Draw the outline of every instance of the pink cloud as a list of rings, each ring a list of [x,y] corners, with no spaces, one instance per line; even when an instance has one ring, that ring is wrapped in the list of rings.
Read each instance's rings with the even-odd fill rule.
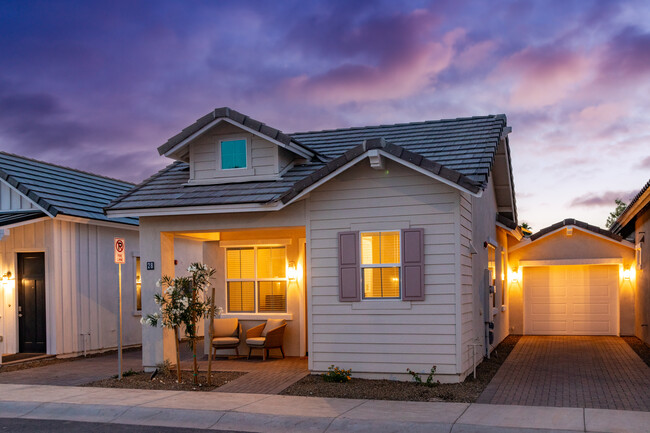
[[[567,98],[570,93],[589,79],[593,61],[589,56],[580,53],[549,46],[527,48],[518,52],[503,61],[492,76],[493,80],[505,82],[506,86],[512,82],[509,89],[510,101],[513,107],[525,109],[535,109],[555,104]]]
[[[457,55],[453,62],[455,66],[464,71],[472,70],[479,65],[484,64],[488,57],[493,54],[497,47],[497,42],[493,40],[486,40],[470,45]]]
[[[604,207],[615,207],[615,199],[620,199],[627,203],[636,193],[636,189],[631,191],[605,191],[597,193],[586,194],[582,196],[574,198],[570,206]]]

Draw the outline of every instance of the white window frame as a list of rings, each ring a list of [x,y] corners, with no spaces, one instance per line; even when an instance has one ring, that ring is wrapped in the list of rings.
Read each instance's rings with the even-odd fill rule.
[[[288,296],[289,280],[286,273],[287,259],[287,246],[274,244],[272,245],[242,245],[226,247],[224,257],[224,268],[226,304],[226,313],[230,315],[246,314],[265,315],[285,314],[288,313]],[[267,248],[284,248],[284,254],[285,278],[258,278],[257,273],[257,250]],[[259,289],[258,282],[277,282],[280,281],[285,281],[285,311],[259,311]],[[232,279],[228,278],[228,250],[241,250],[244,249],[254,249],[254,279]],[[250,282],[254,282],[254,311],[230,311],[229,306],[229,291],[228,282]]]
[[[359,230],[359,257],[361,289],[361,299],[364,301],[401,300],[403,295],[402,284],[402,265],[401,261],[402,257],[402,235],[401,230],[397,229],[398,230]],[[381,233],[392,233],[394,232],[398,232],[399,258],[399,263],[394,263],[388,264],[384,263],[380,264],[363,264],[362,256],[363,252],[362,234],[367,233],[379,233],[381,237]],[[399,297],[365,297],[365,291],[364,268],[394,268],[398,267],[399,289]]]
[[[227,173],[239,171],[247,171],[251,170],[252,156],[251,146],[250,145],[251,141],[248,137],[244,136],[226,136],[222,137],[218,140],[217,151],[217,156],[216,160],[217,164],[217,169],[221,172]],[[241,141],[242,139],[245,143],[246,159],[246,167],[230,168],[222,168],[222,155],[221,151],[223,142],[236,141]]]

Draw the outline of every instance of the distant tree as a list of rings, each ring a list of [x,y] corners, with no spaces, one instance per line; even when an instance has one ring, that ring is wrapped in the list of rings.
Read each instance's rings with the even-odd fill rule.
[[[619,198],[615,199],[616,207],[614,211],[610,213],[607,219],[606,224],[606,228],[611,228],[611,227],[622,213],[624,212],[628,205]]]
[[[529,230],[527,231],[532,231],[532,227],[526,222],[522,222],[521,224],[521,228],[524,229]]]

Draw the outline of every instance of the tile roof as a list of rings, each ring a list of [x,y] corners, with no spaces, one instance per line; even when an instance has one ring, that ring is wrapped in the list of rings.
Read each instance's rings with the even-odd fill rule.
[[[380,126],[296,133],[287,135],[274,134],[284,140],[290,139],[317,153],[318,157],[303,165],[297,165],[282,175],[279,180],[209,185],[185,185],[189,180],[189,165],[184,162],[175,162],[144,181],[132,190],[112,202],[105,210],[257,203],[268,203],[280,200],[285,203],[318,180],[363,152],[367,142],[375,148],[384,147],[384,151],[451,181],[468,190],[475,192],[485,188],[501,138],[508,132],[506,115],[492,115],[487,116]],[[188,128],[159,148],[159,153],[164,153],[200,129],[199,124],[207,124],[216,114],[210,113],[207,118]],[[244,116],[232,110],[228,112]]]
[[[574,219],[566,219],[564,220],[542,229],[530,236],[531,242],[544,236],[549,233],[566,226],[573,226],[581,228],[603,236],[605,236],[617,241],[622,241],[623,237],[615,234],[608,230]]]
[[[138,218],[124,218],[108,219],[102,209],[112,200],[130,190],[134,185],[130,183],[74,169],[60,166],[0,151],[0,178],[19,191],[51,215],[55,216],[59,214],[90,219],[138,225]]]
[[[0,227],[25,221],[42,217],[46,216],[46,214],[38,210],[34,211],[26,210],[28,211],[24,211],[16,212],[6,211],[0,212]]]
[[[627,227],[631,224],[629,223],[634,221],[634,218],[624,225],[622,225],[622,220],[627,217],[630,210],[641,198],[650,188],[650,179],[631,201],[621,215],[620,215],[612,226],[610,230],[614,233],[627,235],[634,231],[634,227]]]

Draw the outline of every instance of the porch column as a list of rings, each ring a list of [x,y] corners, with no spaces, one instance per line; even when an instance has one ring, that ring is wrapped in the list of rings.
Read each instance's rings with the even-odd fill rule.
[[[161,293],[162,289],[156,286],[157,281],[164,275],[174,277],[174,234],[148,229],[141,221],[140,244],[142,271],[142,304],[143,316],[160,311],[154,300],[154,293]],[[155,328],[143,324],[142,333],[142,362],[144,370],[148,372],[152,371],[166,359],[175,364],[175,347],[173,331],[159,327]],[[154,270],[147,270],[146,262],[154,262]]]

